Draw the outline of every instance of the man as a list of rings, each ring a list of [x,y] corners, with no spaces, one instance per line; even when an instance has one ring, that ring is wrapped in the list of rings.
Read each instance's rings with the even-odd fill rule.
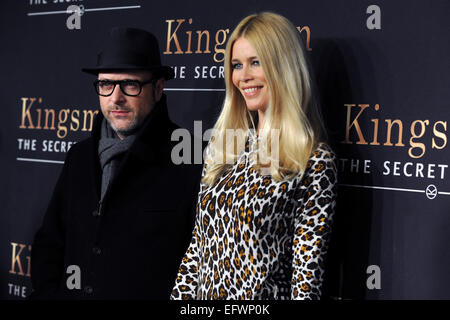
[[[91,137],[74,145],[69,152],[41,227],[35,236],[32,248],[31,266],[33,290],[31,298],[40,299],[168,299],[173,286],[179,264],[190,239],[201,167],[192,165],[174,165],[171,160],[171,151],[175,143],[171,141],[171,134],[178,127],[170,121],[163,91],[165,81],[173,78],[172,68],[161,65],[158,40],[151,34],[143,30],[128,28],[116,28],[111,31],[110,37],[103,51],[99,54],[96,67],[82,70],[98,76],[94,84],[100,100],[101,111],[95,121]]]

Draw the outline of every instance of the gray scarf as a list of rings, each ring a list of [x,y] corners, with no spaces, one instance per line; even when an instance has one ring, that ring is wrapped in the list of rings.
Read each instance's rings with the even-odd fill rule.
[[[136,137],[136,135],[130,135],[121,140],[110,126],[106,119],[103,119],[101,126],[101,137],[98,148],[98,153],[102,170],[101,199],[102,202],[109,184],[114,176],[119,165],[122,157],[126,151],[130,148]]]

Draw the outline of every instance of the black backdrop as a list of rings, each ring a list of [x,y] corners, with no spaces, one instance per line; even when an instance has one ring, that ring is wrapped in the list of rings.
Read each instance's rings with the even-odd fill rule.
[[[268,10],[285,15],[298,27],[306,43],[315,73],[331,143],[339,158],[339,197],[335,228],[327,275],[327,295],[347,299],[450,299],[449,207],[450,197],[447,138],[450,92],[449,60],[450,2],[446,0],[374,1],[359,0],[275,1],[199,1],[87,0],[81,1],[39,0],[4,1],[0,5],[1,124],[0,129],[0,299],[23,299],[30,291],[29,260],[32,238],[40,224],[69,145],[89,136],[91,111],[98,109],[98,100],[92,86],[93,77],[79,71],[83,67],[93,65],[104,38],[111,26],[132,26],[151,30],[160,40],[163,61],[176,68],[177,78],[166,83],[170,117],[180,125],[193,131],[195,121],[201,121],[202,131],[211,128],[220,110],[224,85],[220,72],[226,38],[240,19],[251,13]],[[76,5],[81,13],[65,13],[69,5]],[[209,34],[209,52],[206,44]]]

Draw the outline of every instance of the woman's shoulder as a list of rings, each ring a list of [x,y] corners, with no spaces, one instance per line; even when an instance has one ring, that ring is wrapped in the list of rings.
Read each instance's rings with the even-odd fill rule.
[[[315,161],[320,161],[320,160],[328,162],[332,162],[336,161],[336,155],[332,149],[327,143],[323,142],[319,142],[314,150],[311,155],[309,160],[314,162]]]
[[[324,142],[319,142],[311,155],[306,165],[306,169],[303,175],[303,179],[306,177],[319,176],[325,174],[336,175],[337,173],[336,156],[333,150],[328,144]]]
[[[324,179],[331,182],[333,185],[337,179],[337,172],[336,155],[332,149],[328,144],[324,142],[319,142],[316,147],[312,153],[307,163],[306,168],[304,172],[301,177],[304,185],[308,185],[314,181],[321,181]]]

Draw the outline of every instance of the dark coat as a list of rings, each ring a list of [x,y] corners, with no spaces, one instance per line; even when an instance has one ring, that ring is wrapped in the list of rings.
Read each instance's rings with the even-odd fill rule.
[[[101,183],[101,171],[97,151],[100,135],[101,113],[97,116],[91,137],[73,146],[67,154],[66,160],[41,227],[35,236],[32,248],[31,268],[33,288],[32,298],[107,299],[168,299],[174,283],[178,267],[191,237],[195,206],[201,171],[201,165],[174,165],[171,160],[171,150],[178,142],[171,142],[171,133],[178,127],[169,120],[165,95],[150,113],[132,146],[123,159],[101,205],[101,211],[98,215]],[[66,273],[69,265],[79,266],[81,271],[81,289],[68,290],[66,282],[70,274]]]

